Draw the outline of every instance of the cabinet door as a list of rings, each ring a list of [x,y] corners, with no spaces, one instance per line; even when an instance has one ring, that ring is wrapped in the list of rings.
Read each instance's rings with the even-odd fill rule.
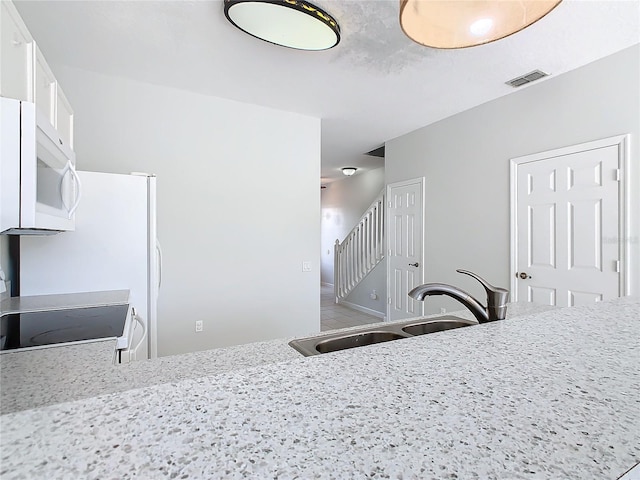
[[[22,20],[11,2],[1,1],[0,6],[0,39],[1,43],[0,50],[0,95],[8,98],[12,98],[30,102],[34,101],[33,83],[34,57],[34,42]]]
[[[73,110],[58,83],[57,88],[56,117],[56,128],[60,138],[69,148],[73,150]]]
[[[56,120],[56,80],[39,48],[36,45],[35,78],[35,102],[36,108],[40,110],[49,120],[52,125],[55,126]]]

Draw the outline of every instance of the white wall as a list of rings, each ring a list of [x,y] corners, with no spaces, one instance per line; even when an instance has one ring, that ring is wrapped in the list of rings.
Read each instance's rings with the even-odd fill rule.
[[[425,240],[426,244],[425,277],[427,282],[435,281],[455,284],[484,300],[483,290],[475,281],[454,271],[460,267],[477,272],[495,284],[509,288],[510,283],[509,250],[509,162],[511,158],[627,133],[631,133],[631,227],[630,231],[632,290],[635,295],[640,295],[640,163],[639,157],[640,123],[639,71],[640,46],[636,46],[557,77],[553,77],[472,109],[392,140],[386,143],[386,183],[426,176]],[[436,313],[440,306],[459,309],[455,301],[442,297],[430,297],[425,305],[427,313]]]
[[[304,335],[319,331],[320,237],[320,198],[318,184],[320,173],[320,120],[299,115],[55,65],[54,69],[76,113],[76,145],[78,169],[122,173],[141,171],[155,173],[158,178],[158,232],[163,250],[163,281],[159,304],[159,354],[166,355],[281,337]],[[204,320],[204,333],[194,333],[195,320]],[[312,261],[312,273],[302,273],[302,261]]]
[[[321,247],[322,269],[321,278],[323,283],[334,284],[334,247],[336,239],[342,241],[349,233],[360,219],[367,209],[383,189],[385,176],[384,167],[366,171],[359,171],[355,175],[338,180],[328,184],[326,189],[322,190],[321,207],[322,211],[321,230]],[[346,300],[360,306],[384,313],[385,309],[383,301],[386,290],[386,268],[382,262],[349,296]],[[374,288],[380,297],[376,300],[370,300],[369,295]]]

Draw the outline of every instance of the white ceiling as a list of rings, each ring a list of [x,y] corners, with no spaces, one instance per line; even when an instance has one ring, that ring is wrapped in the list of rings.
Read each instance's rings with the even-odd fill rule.
[[[640,42],[640,3],[636,0],[566,0],[540,21],[522,32],[490,44],[459,50],[435,50],[415,44],[402,33],[398,23],[399,0],[315,0],[340,22],[342,40],[336,48],[322,52],[295,51],[257,40],[236,29],[224,18],[222,0],[202,1],[15,1],[17,8],[53,68],[60,64],[322,118],[322,182],[340,178],[340,167],[350,165],[368,169],[384,165],[380,159],[361,155],[390,139],[514,91],[503,82],[537,68],[556,76]]]

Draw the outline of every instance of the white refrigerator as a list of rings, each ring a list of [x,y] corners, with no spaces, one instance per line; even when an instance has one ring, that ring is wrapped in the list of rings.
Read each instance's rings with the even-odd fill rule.
[[[22,236],[20,242],[20,296],[119,290],[130,290],[130,303],[135,309],[143,324],[134,331],[132,346],[126,360],[139,360],[157,357],[157,300],[161,279],[161,253],[156,234],[156,176],[144,174],[127,175],[78,171],[81,187],[81,200],[75,213],[76,227],[75,232],[65,232],[51,236]]]

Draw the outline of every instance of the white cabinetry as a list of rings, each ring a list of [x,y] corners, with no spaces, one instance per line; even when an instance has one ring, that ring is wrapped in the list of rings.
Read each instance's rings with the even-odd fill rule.
[[[55,114],[56,100],[56,80],[39,48],[36,45],[35,66],[35,100],[36,108],[41,111],[54,127],[56,122]]]
[[[49,121],[58,132],[59,138],[73,150],[73,111],[42,53],[36,44],[13,4],[7,0],[1,0],[0,5],[1,42],[0,55],[0,96],[35,103],[36,107]]]
[[[62,90],[58,87],[56,91],[57,92],[56,101],[56,120],[55,125],[59,135],[63,142],[65,142],[72,150],[74,149],[73,136],[73,122],[74,116],[72,108]]]
[[[32,102],[34,101],[33,82],[34,49],[34,41],[12,3],[5,1],[0,1],[0,37],[1,41],[0,52],[0,96]]]

